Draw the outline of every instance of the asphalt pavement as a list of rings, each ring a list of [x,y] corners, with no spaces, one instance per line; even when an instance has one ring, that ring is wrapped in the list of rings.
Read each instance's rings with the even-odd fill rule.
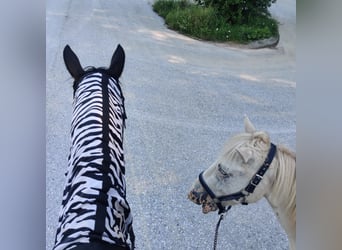
[[[187,192],[198,174],[212,163],[226,140],[232,135],[243,130],[243,118],[246,113],[257,128],[268,131],[274,143],[286,145],[296,151],[296,126],[295,33],[296,17],[294,0],[280,0],[270,9],[280,23],[280,41],[276,49],[251,50],[232,45],[200,41],[179,34],[166,28],[163,19],[154,13],[151,5],[152,1],[142,0],[111,1],[105,0],[86,0],[82,1],[62,0],[56,1],[48,0],[46,4],[47,83],[46,90],[46,164],[46,249],[52,249],[64,185],[70,141],[69,137],[72,106],[72,81],[65,68],[62,57],[62,50],[68,43],[79,57],[83,66],[107,66],[118,43],[122,45],[126,53],[126,63],[121,80],[126,102],[127,121],[124,141],[126,165],[127,195],[133,213],[137,250],[184,249],[212,249],[215,227],[218,217],[216,213],[203,215],[200,207],[187,200]],[[267,202],[265,198],[256,204],[233,207],[221,225],[217,249],[271,249],[288,249],[287,238]]]

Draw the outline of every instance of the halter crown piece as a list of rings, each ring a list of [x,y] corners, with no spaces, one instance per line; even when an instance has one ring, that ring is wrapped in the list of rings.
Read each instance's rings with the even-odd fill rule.
[[[204,189],[215,203],[219,209],[218,214],[221,214],[226,212],[230,209],[231,205],[227,208],[225,208],[222,204],[223,201],[236,200],[240,200],[238,199],[243,198],[242,202],[240,203],[243,205],[248,205],[248,204],[245,200],[246,196],[247,196],[252,193],[253,193],[256,187],[261,181],[262,180],[264,175],[269,168],[276,153],[276,147],[272,142],[270,145],[270,149],[266,158],[263,164],[256,173],[251,179],[249,183],[245,188],[238,192],[231,194],[223,196],[216,196],[214,193],[207,184],[204,179],[203,176],[204,171],[201,172],[199,176],[199,180]]]

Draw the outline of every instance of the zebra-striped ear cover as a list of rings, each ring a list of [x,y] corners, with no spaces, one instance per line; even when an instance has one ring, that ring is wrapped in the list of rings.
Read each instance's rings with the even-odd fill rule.
[[[84,71],[77,56],[76,55],[71,49],[69,45],[66,45],[63,51],[63,56],[66,67],[69,72],[74,79],[77,80],[84,74]]]
[[[108,69],[108,71],[112,77],[113,77],[117,80],[118,80],[122,73],[124,67],[125,59],[125,53],[123,48],[122,48],[120,44],[119,44],[116,49],[112,56],[111,63]]]

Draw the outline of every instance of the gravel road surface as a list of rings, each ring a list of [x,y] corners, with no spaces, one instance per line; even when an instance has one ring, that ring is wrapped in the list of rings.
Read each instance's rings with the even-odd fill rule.
[[[127,197],[133,211],[137,250],[184,249],[212,249],[215,225],[218,219],[217,213],[203,215],[200,207],[187,200],[187,192],[199,172],[207,168],[215,159],[225,141],[232,135],[243,130],[243,115],[247,114],[256,127],[268,131],[274,143],[288,145],[292,150],[296,150],[296,126],[295,33],[296,17],[294,0],[280,0],[270,9],[280,23],[280,41],[276,49],[250,50],[232,46],[195,40],[179,34],[166,28],[162,19],[152,11],[152,1],[142,0],[109,1],[105,0],[85,0],[81,1],[63,0],[56,1],[48,0],[46,4],[47,38],[47,55],[46,157],[47,168],[46,185],[46,249],[52,249],[65,179],[68,152],[70,145],[69,136],[71,116],[72,90],[72,81],[65,68],[62,57],[62,49],[67,43],[77,53],[83,66],[107,66],[118,43],[126,50],[126,65],[121,79],[126,102],[126,109],[128,117],[125,134]],[[271,250],[288,249],[287,238],[264,198],[256,204],[233,207],[221,225],[217,249],[267,249]]]

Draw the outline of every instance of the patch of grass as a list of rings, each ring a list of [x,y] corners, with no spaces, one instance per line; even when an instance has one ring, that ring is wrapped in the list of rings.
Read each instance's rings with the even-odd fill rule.
[[[261,15],[253,17],[249,17],[249,22],[245,24],[233,25],[227,23],[225,18],[219,15],[215,9],[211,7],[206,7],[193,4],[186,0],[157,0],[153,5],[153,10],[165,19],[165,22],[169,28],[176,30],[184,34],[204,40],[217,41],[230,41],[245,44],[252,41],[279,36],[277,21],[266,15]]]

